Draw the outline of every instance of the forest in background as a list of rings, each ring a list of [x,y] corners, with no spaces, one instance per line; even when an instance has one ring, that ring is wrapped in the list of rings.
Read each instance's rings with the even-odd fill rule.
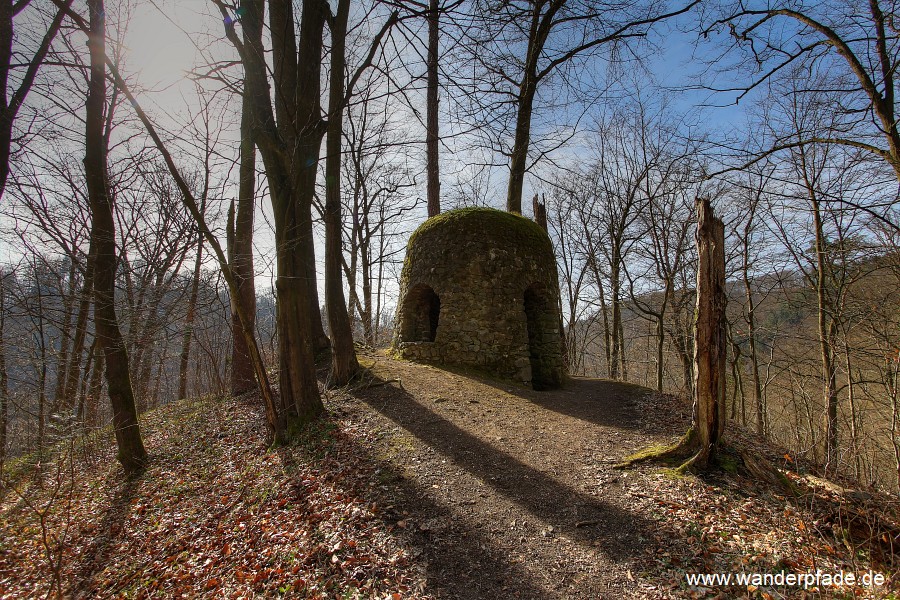
[[[188,111],[142,111],[140,100],[153,97],[128,66],[127,40],[139,2],[3,2],[3,107],[2,237],[17,259],[3,266],[0,299],[0,461],[43,452],[62,438],[104,428],[122,411],[107,401],[110,384],[109,347],[123,349],[135,414],[187,396],[244,392],[260,382],[274,437],[321,411],[313,359],[331,349],[334,367],[330,383],[345,384],[357,367],[353,341],[377,347],[388,343],[406,237],[429,214],[459,206],[488,205],[518,212],[544,208],[558,260],[569,367],[573,374],[610,377],[689,397],[692,380],[696,196],[708,197],[727,226],[729,417],[829,470],[886,490],[900,490],[900,235],[897,200],[900,144],[895,122],[895,70],[900,50],[893,3],[788,2],[781,6],[566,2],[301,2],[204,2],[206,29],[195,37],[203,61],[188,75],[196,90]],[[664,34],[697,43],[690,81],[658,81],[654,59]],[[740,122],[722,124],[692,102],[732,104],[750,105]],[[114,308],[122,343],[112,344],[95,328],[97,302]],[[114,258],[105,289],[99,285],[98,257]],[[269,366],[278,367],[277,396],[267,392]],[[103,207],[109,212],[104,232],[96,224]],[[114,429],[137,432],[134,422]]]

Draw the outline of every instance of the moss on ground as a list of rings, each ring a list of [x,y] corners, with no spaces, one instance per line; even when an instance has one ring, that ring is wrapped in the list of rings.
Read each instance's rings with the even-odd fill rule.
[[[624,458],[620,464],[622,466],[628,466],[654,458],[665,454],[673,449],[677,444],[653,444],[643,448],[632,454]]]

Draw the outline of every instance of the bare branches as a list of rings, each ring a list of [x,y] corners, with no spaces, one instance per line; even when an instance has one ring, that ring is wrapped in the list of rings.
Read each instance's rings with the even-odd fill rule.
[[[841,117],[832,135],[809,136],[799,131],[796,141],[775,144],[756,157],[761,159],[775,152],[796,148],[803,144],[835,144],[864,151],[889,165],[900,180],[900,140],[895,121],[895,75],[898,64],[894,56],[900,42],[895,32],[888,30],[879,0],[869,0],[868,13],[858,12],[852,15],[839,13],[835,5],[826,10],[777,7],[756,10],[739,4],[723,17],[717,19],[703,29],[704,36],[726,25],[735,44],[732,51],[751,57],[752,72],[749,83],[726,88],[708,88],[717,91],[739,91],[738,102],[763,84],[779,85],[782,80],[807,80],[806,89],[795,85],[789,93],[828,96],[835,102],[835,114]]]

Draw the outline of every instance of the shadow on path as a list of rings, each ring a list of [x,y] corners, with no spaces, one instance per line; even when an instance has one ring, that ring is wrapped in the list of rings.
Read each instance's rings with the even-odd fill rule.
[[[405,390],[380,386],[354,391],[354,396],[484,483],[496,494],[519,506],[554,531],[581,546],[599,551],[623,571],[644,552],[644,542],[660,529],[658,523],[582,492],[523,462],[499,448],[468,432],[426,407]],[[509,553],[499,548],[493,555],[485,555],[482,544],[473,540],[472,546],[461,548],[430,547],[430,552],[439,554],[468,578],[472,587],[454,586],[450,576],[460,578],[461,574],[428,573],[442,585],[450,585],[457,597],[482,597],[473,591],[482,587],[488,590],[498,577],[515,585],[516,595],[523,597],[547,597],[549,593],[536,588],[533,577],[523,577],[524,566],[511,564]],[[407,492],[421,499],[423,494],[412,484],[406,484]]]
[[[643,396],[655,393],[652,389],[636,384],[603,379],[582,377],[568,377],[560,390],[536,391],[511,382],[499,382],[493,379],[476,374],[469,373],[462,369],[442,365],[428,364],[427,367],[472,380],[496,390],[512,394],[544,409],[600,426],[622,429],[638,430],[642,428],[645,420],[634,400],[636,396]]]

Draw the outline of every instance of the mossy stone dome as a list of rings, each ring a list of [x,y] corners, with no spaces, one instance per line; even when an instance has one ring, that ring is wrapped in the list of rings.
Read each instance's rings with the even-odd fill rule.
[[[549,236],[537,224],[519,215],[486,208],[471,208],[450,211],[429,219],[414,232],[410,239],[403,268],[394,342],[394,350],[404,358],[450,365],[471,366],[542,389],[557,387],[562,383],[564,372],[560,331],[559,291],[555,257]]]

